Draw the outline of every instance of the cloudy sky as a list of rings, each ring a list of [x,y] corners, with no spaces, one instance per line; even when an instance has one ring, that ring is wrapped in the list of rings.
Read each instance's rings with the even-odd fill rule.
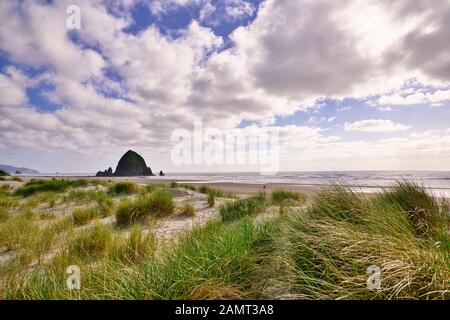
[[[44,172],[94,172],[116,164],[118,157],[130,148],[141,153],[154,170],[179,171],[250,170],[245,166],[227,166],[207,165],[177,166],[171,160],[171,134],[177,129],[193,130],[194,120],[202,120],[205,127],[254,131],[267,126],[278,127],[281,135],[280,163],[282,170],[450,170],[450,0],[264,0],[121,0],[117,1],[85,0],[12,0],[0,2],[0,163],[34,168]],[[81,11],[81,30],[69,30],[66,25],[69,5],[78,5]]]

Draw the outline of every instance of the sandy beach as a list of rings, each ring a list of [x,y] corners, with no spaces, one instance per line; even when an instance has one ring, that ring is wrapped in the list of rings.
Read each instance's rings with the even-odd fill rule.
[[[265,183],[267,184],[253,183],[227,182],[211,182],[202,180],[194,181],[190,179],[185,180],[179,177],[173,178],[167,177],[163,178],[157,177],[104,177],[82,176],[20,176],[24,181],[28,181],[32,179],[52,179],[52,178],[73,180],[82,179],[90,179],[109,180],[117,182],[120,181],[126,181],[135,182],[140,184],[155,183],[163,183],[169,185],[173,182],[183,183],[187,183],[200,186],[201,185],[207,185],[211,187],[219,189],[226,192],[231,192],[243,196],[252,194],[263,191],[270,192],[276,189],[283,189],[303,193],[307,195],[315,195],[322,187],[318,185],[296,185],[288,183]]]

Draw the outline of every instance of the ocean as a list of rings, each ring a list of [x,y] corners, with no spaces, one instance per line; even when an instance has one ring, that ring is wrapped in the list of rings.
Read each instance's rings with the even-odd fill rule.
[[[169,174],[163,178],[172,179],[178,179],[185,182],[196,182],[201,181],[218,182],[250,183],[255,184],[278,183],[293,185],[320,186],[335,181],[340,182],[348,186],[357,191],[368,192],[377,192],[382,187],[393,185],[396,181],[403,180],[413,181],[428,188],[436,195],[450,197],[450,171],[331,171],[327,172],[322,171],[318,172],[281,172],[272,176],[266,176],[258,173],[179,173]]]

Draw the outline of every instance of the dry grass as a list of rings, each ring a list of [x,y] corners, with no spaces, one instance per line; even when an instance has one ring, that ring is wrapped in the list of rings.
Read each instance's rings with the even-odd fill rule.
[[[190,217],[194,217],[196,215],[194,207],[192,204],[185,204],[182,209],[182,215]]]
[[[69,219],[38,220],[31,211],[10,215],[0,225],[0,246],[16,253],[16,258],[6,266],[0,266],[0,299],[72,299],[74,294],[65,288],[66,267],[75,264],[82,269],[82,290],[77,294],[80,299],[251,299],[274,298],[325,299],[450,299],[450,279],[448,222],[450,218],[448,208],[418,185],[401,183],[381,194],[369,197],[353,192],[341,185],[333,185],[326,188],[308,203],[308,207],[301,209],[290,207],[283,192],[279,217],[264,220],[254,219],[254,215],[265,210],[269,204],[264,194],[228,203],[221,207],[222,221],[215,220],[182,234],[173,243],[157,240],[152,232],[147,232],[137,223],[150,216],[155,217],[171,214],[174,205],[171,193],[160,188],[145,193],[135,200],[124,200],[119,208],[117,219],[121,226],[132,225],[128,229],[98,224],[77,229]],[[373,265],[379,266],[381,273],[381,286],[379,290],[367,288],[367,268]],[[193,208],[187,205],[182,209],[190,216]]]

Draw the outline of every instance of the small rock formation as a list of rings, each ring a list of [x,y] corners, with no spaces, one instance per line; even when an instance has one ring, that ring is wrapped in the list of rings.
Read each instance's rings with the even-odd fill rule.
[[[159,176],[165,176],[165,175],[162,170],[161,170],[159,174]]]
[[[146,165],[145,161],[142,156],[131,150],[129,150],[123,155],[119,161],[115,172],[113,173],[111,168],[102,172],[103,171],[99,171],[96,176],[102,177],[121,176],[119,177],[128,176],[153,176],[151,168]]]
[[[113,172],[111,167],[110,166],[107,170],[103,171],[101,171],[97,172],[96,176],[99,177],[111,177],[113,176]]]

